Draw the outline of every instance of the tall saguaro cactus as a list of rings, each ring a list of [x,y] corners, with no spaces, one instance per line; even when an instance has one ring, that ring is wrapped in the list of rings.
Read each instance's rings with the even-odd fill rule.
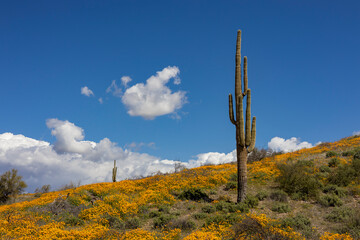
[[[114,160],[114,167],[112,173],[112,181],[115,182],[116,182],[117,167],[116,166],[116,160]]]
[[[238,183],[237,202],[240,202],[246,199],[247,177],[247,159],[248,153],[252,152],[255,146],[256,134],[256,117],[253,117],[251,126],[250,124],[251,120],[251,92],[248,88],[247,63],[247,56],[244,57],[244,69],[243,67],[244,74],[243,78],[244,84],[242,91],[241,74],[241,32],[239,29],[237,33],[236,53],[235,62],[236,62],[235,75],[235,99],[236,119],[234,115],[232,94],[229,94],[229,114],[230,120],[236,127],[236,138],[237,160]],[[243,100],[246,95],[246,115],[245,122],[244,124]]]

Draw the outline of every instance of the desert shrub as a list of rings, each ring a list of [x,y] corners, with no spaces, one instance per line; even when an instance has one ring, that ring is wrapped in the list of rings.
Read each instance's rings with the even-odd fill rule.
[[[332,207],[341,206],[343,204],[340,198],[334,194],[326,194],[319,197],[318,202],[319,203],[323,206],[328,207]]]
[[[268,151],[265,149],[259,149],[255,147],[252,152],[248,155],[248,160],[247,160],[249,163],[259,161],[266,157],[268,155]]]
[[[261,190],[263,191],[259,191],[255,196],[259,199],[257,200],[261,201],[265,199],[269,196],[269,193],[267,191]]]
[[[187,200],[198,201],[202,200],[207,202],[211,202],[211,200],[207,194],[201,189],[195,188],[191,188],[183,191],[179,194],[178,198],[182,200]]]
[[[60,214],[59,218],[68,226],[80,226],[84,224],[84,220],[79,218],[78,216],[74,216],[74,215],[67,212],[63,212],[65,213]]]
[[[196,213],[192,215],[193,218],[199,220],[199,219],[203,219],[207,218],[208,215],[202,212],[200,213]]]
[[[272,231],[262,223],[255,219],[250,217],[246,217],[245,219],[234,224],[232,228],[233,228],[235,235],[235,239],[257,239],[278,240],[289,240],[292,238],[290,237],[286,237],[278,232],[274,231]]]
[[[352,170],[353,168],[355,172],[355,176],[358,177],[360,176],[360,150],[359,152],[355,154],[352,160],[351,164]]]
[[[335,207],[329,214],[325,216],[325,219],[330,222],[344,222],[350,218],[353,214],[353,210],[347,207]]]
[[[213,213],[217,210],[216,209],[214,206],[210,205],[206,205],[202,207],[202,212],[207,213]]]
[[[195,229],[196,225],[191,219],[187,218],[178,218],[168,223],[170,224],[166,225],[170,228],[175,229],[175,228],[180,229],[183,231],[188,231],[194,229]]]
[[[296,198],[305,200],[309,198],[315,198],[318,194],[318,190],[322,185],[320,181],[316,177],[314,174],[315,172],[312,161],[302,161],[294,162],[288,161],[287,163],[278,165],[278,169],[280,170],[280,175],[275,179],[279,184],[281,189],[283,190],[291,196],[293,195],[297,197]]]
[[[324,193],[331,193],[336,195],[340,197],[344,197],[346,194],[345,190],[342,188],[335,185],[331,185],[333,184],[329,185],[326,185],[323,190]]]
[[[354,156],[355,152],[354,150],[350,150],[348,151],[342,152],[342,156]]]
[[[78,183],[74,183],[73,181],[70,181],[70,183],[66,184],[58,189],[58,191],[62,191],[70,189],[75,189],[80,186],[81,182],[79,180]]]
[[[334,184],[338,186],[344,187],[349,185],[354,179],[356,174],[355,170],[348,164],[347,165],[341,166],[340,166],[333,171],[327,179],[330,184]]]
[[[40,194],[47,193],[50,191],[51,186],[49,185],[44,185],[40,188],[36,188],[35,191],[34,197],[35,195],[35,197],[39,197],[42,195]]]
[[[249,205],[249,208],[256,208],[254,207],[258,206],[259,200],[258,198],[249,194],[246,197],[245,202],[244,200],[244,205],[245,203],[248,207]]]
[[[334,151],[328,151],[326,154],[326,158],[338,156],[338,154]]]
[[[160,212],[156,211],[150,211],[148,215],[150,218],[158,217],[162,214]]]
[[[172,215],[168,215],[169,214],[165,215],[161,215],[158,217],[154,219],[153,226],[155,228],[162,228],[166,227],[166,226],[174,217]]]
[[[298,215],[291,217],[282,218],[280,222],[282,227],[290,227],[301,232],[306,238],[307,239],[315,239],[312,237],[316,234],[312,228],[311,222],[309,218],[301,214],[298,214]]]
[[[328,162],[328,166],[332,168],[336,167],[340,164],[340,160],[337,158],[333,158],[329,160],[331,161]]]
[[[128,229],[135,229],[140,227],[140,221],[138,217],[131,217],[125,220],[125,228]]]
[[[22,180],[22,176],[18,176],[18,172],[15,168],[10,171],[6,172],[0,176],[0,203],[4,203],[9,200],[10,197],[14,197],[18,194],[22,193],[23,191],[27,186],[27,184]]]
[[[109,215],[110,214],[106,214],[102,217],[105,219],[106,219],[109,225],[109,227],[114,229],[121,230],[125,229],[125,222],[121,219],[117,217]]]
[[[286,203],[280,203],[279,202],[275,203],[272,207],[271,210],[275,212],[284,213],[290,212],[291,210],[290,206]]]
[[[324,173],[328,173],[332,171],[331,170],[329,166],[323,165],[319,167],[320,172]]]
[[[339,230],[340,233],[349,233],[355,239],[360,239],[360,211],[358,208],[349,218],[343,225]]]
[[[227,190],[237,189],[237,182],[233,181],[230,181],[226,183],[224,189],[224,190],[229,191]]]
[[[162,205],[158,207],[158,211],[161,212],[166,213],[170,213],[170,206],[168,205]]]
[[[288,194],[282,190],[277,190],[273,192],[270,195],[270,199],[281,202],[288,202]]]

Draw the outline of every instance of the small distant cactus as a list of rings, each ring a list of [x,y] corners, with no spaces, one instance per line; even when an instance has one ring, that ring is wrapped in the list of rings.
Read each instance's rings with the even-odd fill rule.
[[[234,116],[233,103],[233,99],[231,94],[229,94],[229,114],[230,120],[236,127],[236,142],[237,154],[238,176],[238,191],[237,202],[241,202],[245,200],[246,196],[247,180],[247,159],[248,153],[252,152],[255,146],[256,132],[256,117],[252,117],[252,124],[251,121],[251,93],[249,88],[248,90],[247,62],[247,56],[244,57],[244,78],[243,76],[244,84],[244,89],[242,92],[241,73],[241,32],[242,31],[238,30],[237,35],[236,51],[236,55],[235,84],[235,98],[236,120]],[[243,100],[246,95],[246,121],[244,124],[243,101]]]
[[[116,160],[114,160],[114,167],[112,173],[112,181],[115,182],[116,182],[117,167],[116,166]]]

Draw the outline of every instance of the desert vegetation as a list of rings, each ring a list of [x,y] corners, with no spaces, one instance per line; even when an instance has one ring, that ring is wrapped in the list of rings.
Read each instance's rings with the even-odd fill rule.
[[[268,156],[259,161],[248,163],[248,194],[244,201],[237,203],[237,164],[215,165],[183,170],[172,174],[160,174],[140,179],[78,186],[59,191],[50,191],[50,187],[45,185],[33,194],[14,195],[15,203],[8,203],[0,206],[0,239],[27,239],[28,235],[36,238],[55,239],[230,239],[360,239],[359,211],[360,179],[358,172],[360,151],[360,137],[354,136],[332,143],[322,144],[312,148],[289,153]],[[339,165],[331,167],[327,166],[333,157],[328,152],[335,152],[339,159]]]

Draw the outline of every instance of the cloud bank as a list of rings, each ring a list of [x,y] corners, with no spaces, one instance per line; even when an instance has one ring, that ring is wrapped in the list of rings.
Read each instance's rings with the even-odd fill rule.
[[[354,131],[353,134],[353,136],[358,135],[360,135],[360,131]]]
[[[299,150],[305,148],[310,148],[314,146],[312,144],[305,141],[304,142],[300,142],[300,141],[298,138],[294,137],[291,138],[286,140],[284,138],[276,137],[275,137],[271,139],[271,140],[268,144],[268,148],[278,152],[283,152],[285,153],[294,151]]]
[[[186,103],[186,93],[183,91],[172,92],[166,85],[170,79],[174,78],[174,84],[180,84],[180,78],[178,77],[180,70],[175,66],[171,67],[169,66],[160,71],[155,75],[146,80],[146,84],[139,83],[129,88],[127,88],[122,97],[123,104],[127,107],[129,116],[140,116],[146,119],[151,120],[159,116],[174,113]]]
[[[87,96],[87,97],[94,96],[94,95],[93,91],[86,86],[85,86],[81,88],[81,94]]]
[[[46,122],[47,127],[51,130],[51,134],[56,138],[54,144],[11,133],[6,133],[0,134],[0,174],[13,168],[18,169],[20,174],[28,185],[27,191],[32,192],[38,187],[47,184],[51,185],[52,189],[56,189],[72,181],[75,182],[81,181],[81,184],[87,184],[99,182],[110,182],[114,160],[117,160],[118,172],[118,179],[123,179],[132,178],[138,176],[147,176],[159,171],[165,173],[174,171],[174,166],[178,161],[163,159],[143,153],[140,153],[119,147],[116,143],[111,142],[107,137],[98,142],[90,141],[86,141],[83,129],[68,121],[64,121],[57,119],[48,119]],[[219,153],[207,153],[200,154],[194,159],[182,164],[187,168],[200,166],[204,164],[218,164],[232,161],[234,158],[234,153],[227,154]],[[152,146],[153,142],[147,145]]]

